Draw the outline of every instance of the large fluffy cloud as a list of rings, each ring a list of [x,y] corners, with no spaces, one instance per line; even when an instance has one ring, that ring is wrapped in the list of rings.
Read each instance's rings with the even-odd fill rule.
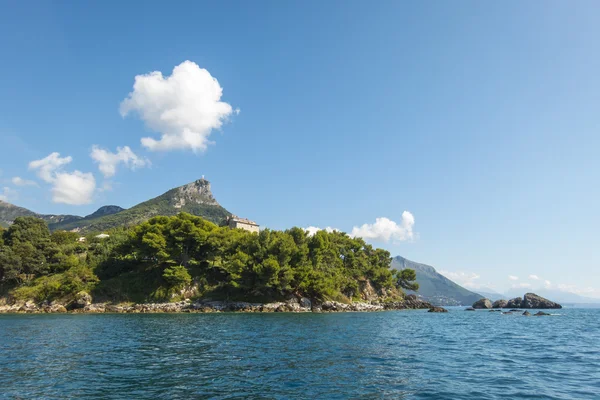
[[[65,172],[61,170],[64,166],[72,161],[72,157],[60,157],[59,153],[55,152],[42,159],[33,161],[29,163],[29,168],[37,171],[38,176],[44,181],[52,184],[53,201],[57,203],[62,203],[74,205],[78,205],[91,203],[96,185],[94,176],[90,173],[86,173],[76,170],[72,172]]]
[[[120,113],[124,117],[135,111],[149,128],[161,134],[160,140],[149,137],[141,138],[142,145],[153,151],[164,151],[176,149],[190,149],[194,151],[204,151],[209,143],[209,137],[213,129],[219,129],[225,121],[234,111],[228,103],[220,101],[223,90],[216,79],[205,69],[190,61],[185,61],[174,68],[172,74],[166,77],[159,71],[136,76],[133,90],[120,106]]]
[[[90,155],[93,160],[99,164],[99,169],[105,177],[111,177],[115,175],[118,164],[122,163],[126,166],[132,169],[141,168],[150,164],[148,159],[137,156],[128,146],[118,147],[116,153],[103,149],[95,145],[93,147]]]
[[[71,173],[57,173],[54,181],[52,190],[54,202],[74,205],[91,204],[96,185],[94,176],[90,173],[83,173],[77,170]]]
[[[359,227],[355,227],[352,229],[351,236],[385,242],[394,241],[403,241],[410,240],[414,238],[413,228],[415,223],[415,218],[410,212],[404,211],[400,222],[398,223],[385,217],[377,218],[374,224],[364,224]]]

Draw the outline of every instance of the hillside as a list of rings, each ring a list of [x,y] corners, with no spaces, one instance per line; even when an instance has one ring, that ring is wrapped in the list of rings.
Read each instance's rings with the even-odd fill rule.
[[[5,227],[9,226],[15,218],[23,216],[29,216],[39,218],[45,221],[49,224],[60,223],[68,223],[76,221],[83,218],[75,215],[49,215],[39,214],[25,208],[17,206],[7,202],[0,200],[0,226]]]
[[[172,189],[157,197],[141,203],[131,208],[106,215],[99,211],[79,220],[49,224],[50,230],[74,230],[86,232],[104,231],[116,227],[134,225],[145,221],[154,216],[172,216],[181,212],[185,212],[202,217],[212,222],[217,223],[221,222],[223,218],[231,214],[217,202],[212,193],[210,182],[204,179],[200,179],[188,184]]]
[[[393,258],[391,267],[399,270],[406,269],[414,269],[416,272],[416,281],[419,285],[419,290],[416,294],[435,305],[470,305],[483,297],[462,287],[440,274],[431,266],[414,262],[399,256]]]

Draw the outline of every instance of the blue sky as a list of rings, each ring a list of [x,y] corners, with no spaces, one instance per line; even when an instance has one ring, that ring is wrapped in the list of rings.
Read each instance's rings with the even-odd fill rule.
[[[89,214],[104,203],[128,207],[205,175],[212,182],[214,195],[226,209],[271,228],[304,227],[331,227],[360,234],[392,253],[436,266],[450,277],[473,288],[488,287],[501,291],[520,285],[525,290],[548,285],[600,298],[600,253],[598,249],[600,158],[598,107],[600,100],[599,7],[596,2],[538,2],[499,4],[476,2],[296,2],[127,2],[8,2],[0,4],[0,181],[1,197],[41,213]],[[136,75],[142,83],[134,90]],[[96,162],[90,155],[96,145]]]

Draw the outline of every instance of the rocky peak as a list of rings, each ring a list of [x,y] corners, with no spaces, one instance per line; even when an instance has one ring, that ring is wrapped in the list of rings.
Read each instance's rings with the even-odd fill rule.
[[[174,207],[181,208],[187,204],[219,205],[215,199],[211,191],[211,185],[209,181],[203,178],[175,189],[174,198]]]

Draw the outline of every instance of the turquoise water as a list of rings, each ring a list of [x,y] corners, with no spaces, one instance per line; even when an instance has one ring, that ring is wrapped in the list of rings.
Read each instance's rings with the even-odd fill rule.
[[[210,398],[320,399],[331,398],[491,399],[535,398],[554,399],[600,399],[600,309],[565,309],[556,311],[562,315],[547,317],[526,317],[481,311],[472,313],[453,308],[448,314],[433,314],[420,311],[395,311],[375,313],[304,314],[268,314],[0,315],[0,398],[34,398],[171,399]]]

